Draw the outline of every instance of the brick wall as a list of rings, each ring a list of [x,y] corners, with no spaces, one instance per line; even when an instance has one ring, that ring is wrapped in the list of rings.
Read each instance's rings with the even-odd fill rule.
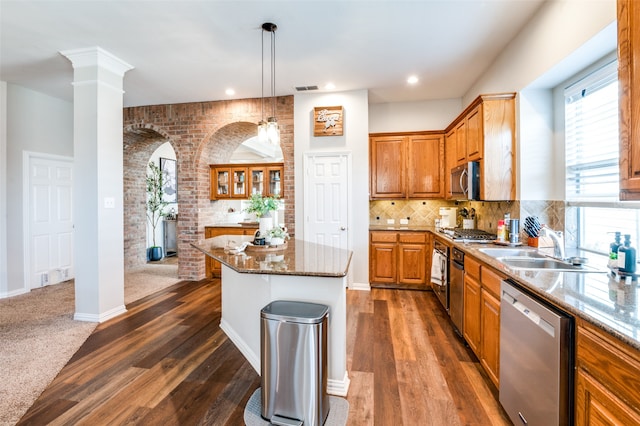
[[[163,143],[170,142],[176,154],[177,163],[179,219],[177,227],[179,259],[178,278],[195,280],[205,278],[204,255],[189,245],[204,237],[204,226],[211,225],[215,201],[209,200],[210,186],[209,164],[227,163],[233,151],[246,139],[256,134],[256,125],[261,118],[261,99],[246,99],[230,101],[219,101],[124,108],[124,233],[125,267],[129,268],[146,262],[146,209],[145,176],[147,164],[152,153]],[[295,224],[293,128],[293,96],[277,97],[276,111],[281,133],[281,143],[285,166],[284,181],[285,221],[291,233],[295,233]]]

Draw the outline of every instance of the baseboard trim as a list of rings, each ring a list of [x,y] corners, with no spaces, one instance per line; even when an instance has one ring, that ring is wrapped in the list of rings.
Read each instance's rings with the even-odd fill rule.
[[[22,289],[15,290],[8,292],[0,293],[0,299],[14,297],[23,294],[25,294],[31,292],[27,290],[20,288]]]
[[[80,321],[101,323],[111,319],[120,315],[127,312],[125,305],[120,306],[112,309],[103,313],[99,314],[77,313],[79,312],[74,313],[74,320]]]
[[[327,393],[332,395],[346,397],[347,395],[350,384],[350,380],[348,376],[348,372],[346,370],[344,376],[343,380],[328,379],[327,384]]]
[[[349,289],[354,290],[366,291],[370,291],[371,289],[371,287],[369,283],[352,283],[349,285]]]
[[[260,362],[259,355],[254,353],[249,346],[245,344],[245,343],[230,325],[223,319],[221,318],[220,327],[252,366],[256,372],[260,375]]]

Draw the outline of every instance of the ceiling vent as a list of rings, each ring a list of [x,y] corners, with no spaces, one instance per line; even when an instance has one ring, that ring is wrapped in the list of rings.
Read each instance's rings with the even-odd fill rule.
[[[310,86],[299,86],[295,87],[296,91],[309,91],[318,90],[318,86],[317,85],[314,85]]]

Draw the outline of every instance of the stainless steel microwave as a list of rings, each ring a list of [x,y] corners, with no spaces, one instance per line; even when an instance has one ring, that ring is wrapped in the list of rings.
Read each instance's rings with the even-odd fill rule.
[[[451,169],[451,194],[453,199],[462,200],[480,200],[480,171],[479,162],[468,162],[468,163]]]

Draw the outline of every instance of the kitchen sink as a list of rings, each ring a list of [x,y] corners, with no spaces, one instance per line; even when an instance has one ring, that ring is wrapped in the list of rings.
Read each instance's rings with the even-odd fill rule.
[[[510,268],[517,270],[545,270],[555,272],[607,272],[594,267],[584,265],[576,265],[547,256],[534,249],[520,248],[480,248],[479,251],[494,258]]]
[[[520,270],[545,270],[555,272],[580,272],[603,273],[608,271],[585,265],[574,265],[557,259],[546,257],[529,257],[523,256],[521,257],[500,257],[496,259],[513,269]]]
[[[546,258],[546,256],[540,253],[534,249],[518,248],[481,248],[477,250],[492,257],[497,258],[511,257],[524,258]]]

